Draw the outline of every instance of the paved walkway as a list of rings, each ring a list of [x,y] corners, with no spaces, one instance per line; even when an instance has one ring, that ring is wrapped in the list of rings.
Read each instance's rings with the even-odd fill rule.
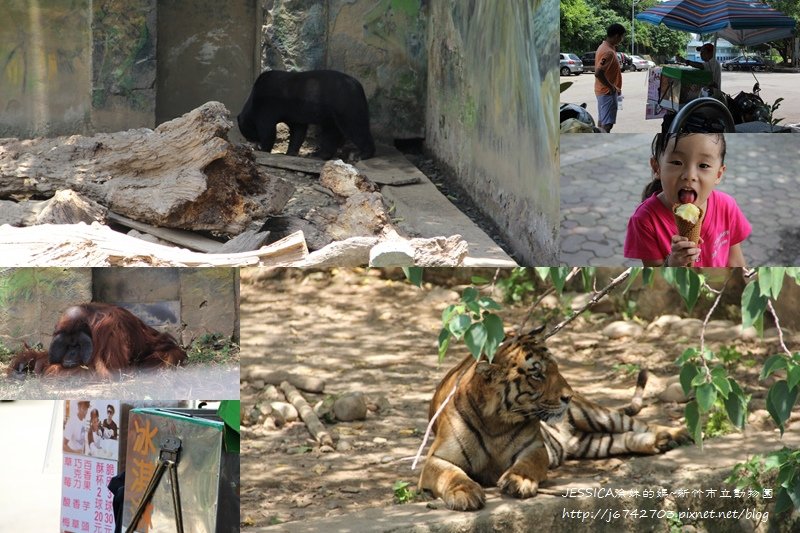
[[[639,261],[624,260],[622,253],[628,219],[641,200],[641,192],[651,176],[649,165],[650,144],[653,136],[649,134],[570,134],[561,136],[561,177],[560,186],[561,208],[561,263],[572,266],[600,266],[641,265]],[[748,266],[777,265],[800,266],[800,137],[790,134],[728,134],[726,138],[728,146],[726,160],[727,170],[718,188],[734,197],[753,227],[752,235],[742,244]]]

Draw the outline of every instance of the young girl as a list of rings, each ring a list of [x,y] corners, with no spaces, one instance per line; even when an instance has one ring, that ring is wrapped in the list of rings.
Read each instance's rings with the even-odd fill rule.
[[[679,266],[722,267],[745,266],[741,244],[750,234],[751,226],[732,197],[713,188],[720,182],[726,168],[724,162],[726,144],[723,134],[689,134],[669,135],[657,134],[652,144],[650,163],[654,177],[645,189],[642,202],[629,220],[624,247],[624,257],[642,260],[643,266]],[[673,212],[673,204],[692,203],[703,210],[700,242],[694,243],[679,235]]]

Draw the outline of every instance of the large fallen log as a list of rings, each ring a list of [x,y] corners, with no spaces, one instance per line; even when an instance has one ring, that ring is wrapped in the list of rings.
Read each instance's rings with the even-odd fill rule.
[[[232,125],[226,108],[220,102],[208,102],[200,107],[153,130],[143,128],[119,132],[98,134],[90,137],[78,136],[25,140],[0,139],[0,200],[23,197],[46,199],[62,189],[71,189],[119,214],[156,226],[193,230],[205,230],[233,235],[243,232],[250,222],[281,212],[294,190],[290,184],[261,170],[248,149],[231,144],[226,137]]]
[[[72,267],[133,266],[278,266],[301,261],[308,253],[302,233],[298,232],[272,244],[254,251],[223,254],[199,253],[183,249],[157,244],[122,234],[98,223],[82,224],[49,224],[20,228],[7,225],[0,226],[0,257],[3,261],[3,266],[49,266]]]

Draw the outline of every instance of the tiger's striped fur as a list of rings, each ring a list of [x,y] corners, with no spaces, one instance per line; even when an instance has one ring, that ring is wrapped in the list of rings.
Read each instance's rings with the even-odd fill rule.
[[[555,361],[537,336],[544,328],[507,340],[498,350],[491,364],[484,360],[476,362],[470,355],[448,372],[435,391],[429,410],[430,418],[455,386],[457,390],[432,426],[436,434],[421,474],[419,486],[442,498],[450,509],[473,510],[483,507],[485,499],[484,486],[498,485],[504,493],[521,498],[535,497],[540,483],[546,479],[548,468],[555,468],[568,458],[597,458],[626,453],[657,454],[688,438],[687,430],[647,425],[622,412],[611,410],[590,401],[574,392],[559,372]],[[641,375],[631,413],[641,408],[641,394],[647,375]]]

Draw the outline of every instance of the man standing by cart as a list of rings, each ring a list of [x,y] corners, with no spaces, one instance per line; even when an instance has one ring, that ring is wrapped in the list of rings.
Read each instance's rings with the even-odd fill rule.
[[[684,64],[710,72],[712,77],[712,84],[709,86],[712,90],[713,94],[717,94],[718,91],[721,92],[721,66],[715,56],[715,49],[713,43],[706,43],[695,49],[699,51],[702,62],[698,62],[684,59],[679,57],[679,60],[682,60]]]
[[[613,23],[607,29],[607,36],[597,49],[595,56],[595,93],[598,104],[598,126],[601,131],[609,133],[616,121],[618,102],[622,94],[622,80],[621,69],[615,47],[623,40],[626,30],[621,24]]]

